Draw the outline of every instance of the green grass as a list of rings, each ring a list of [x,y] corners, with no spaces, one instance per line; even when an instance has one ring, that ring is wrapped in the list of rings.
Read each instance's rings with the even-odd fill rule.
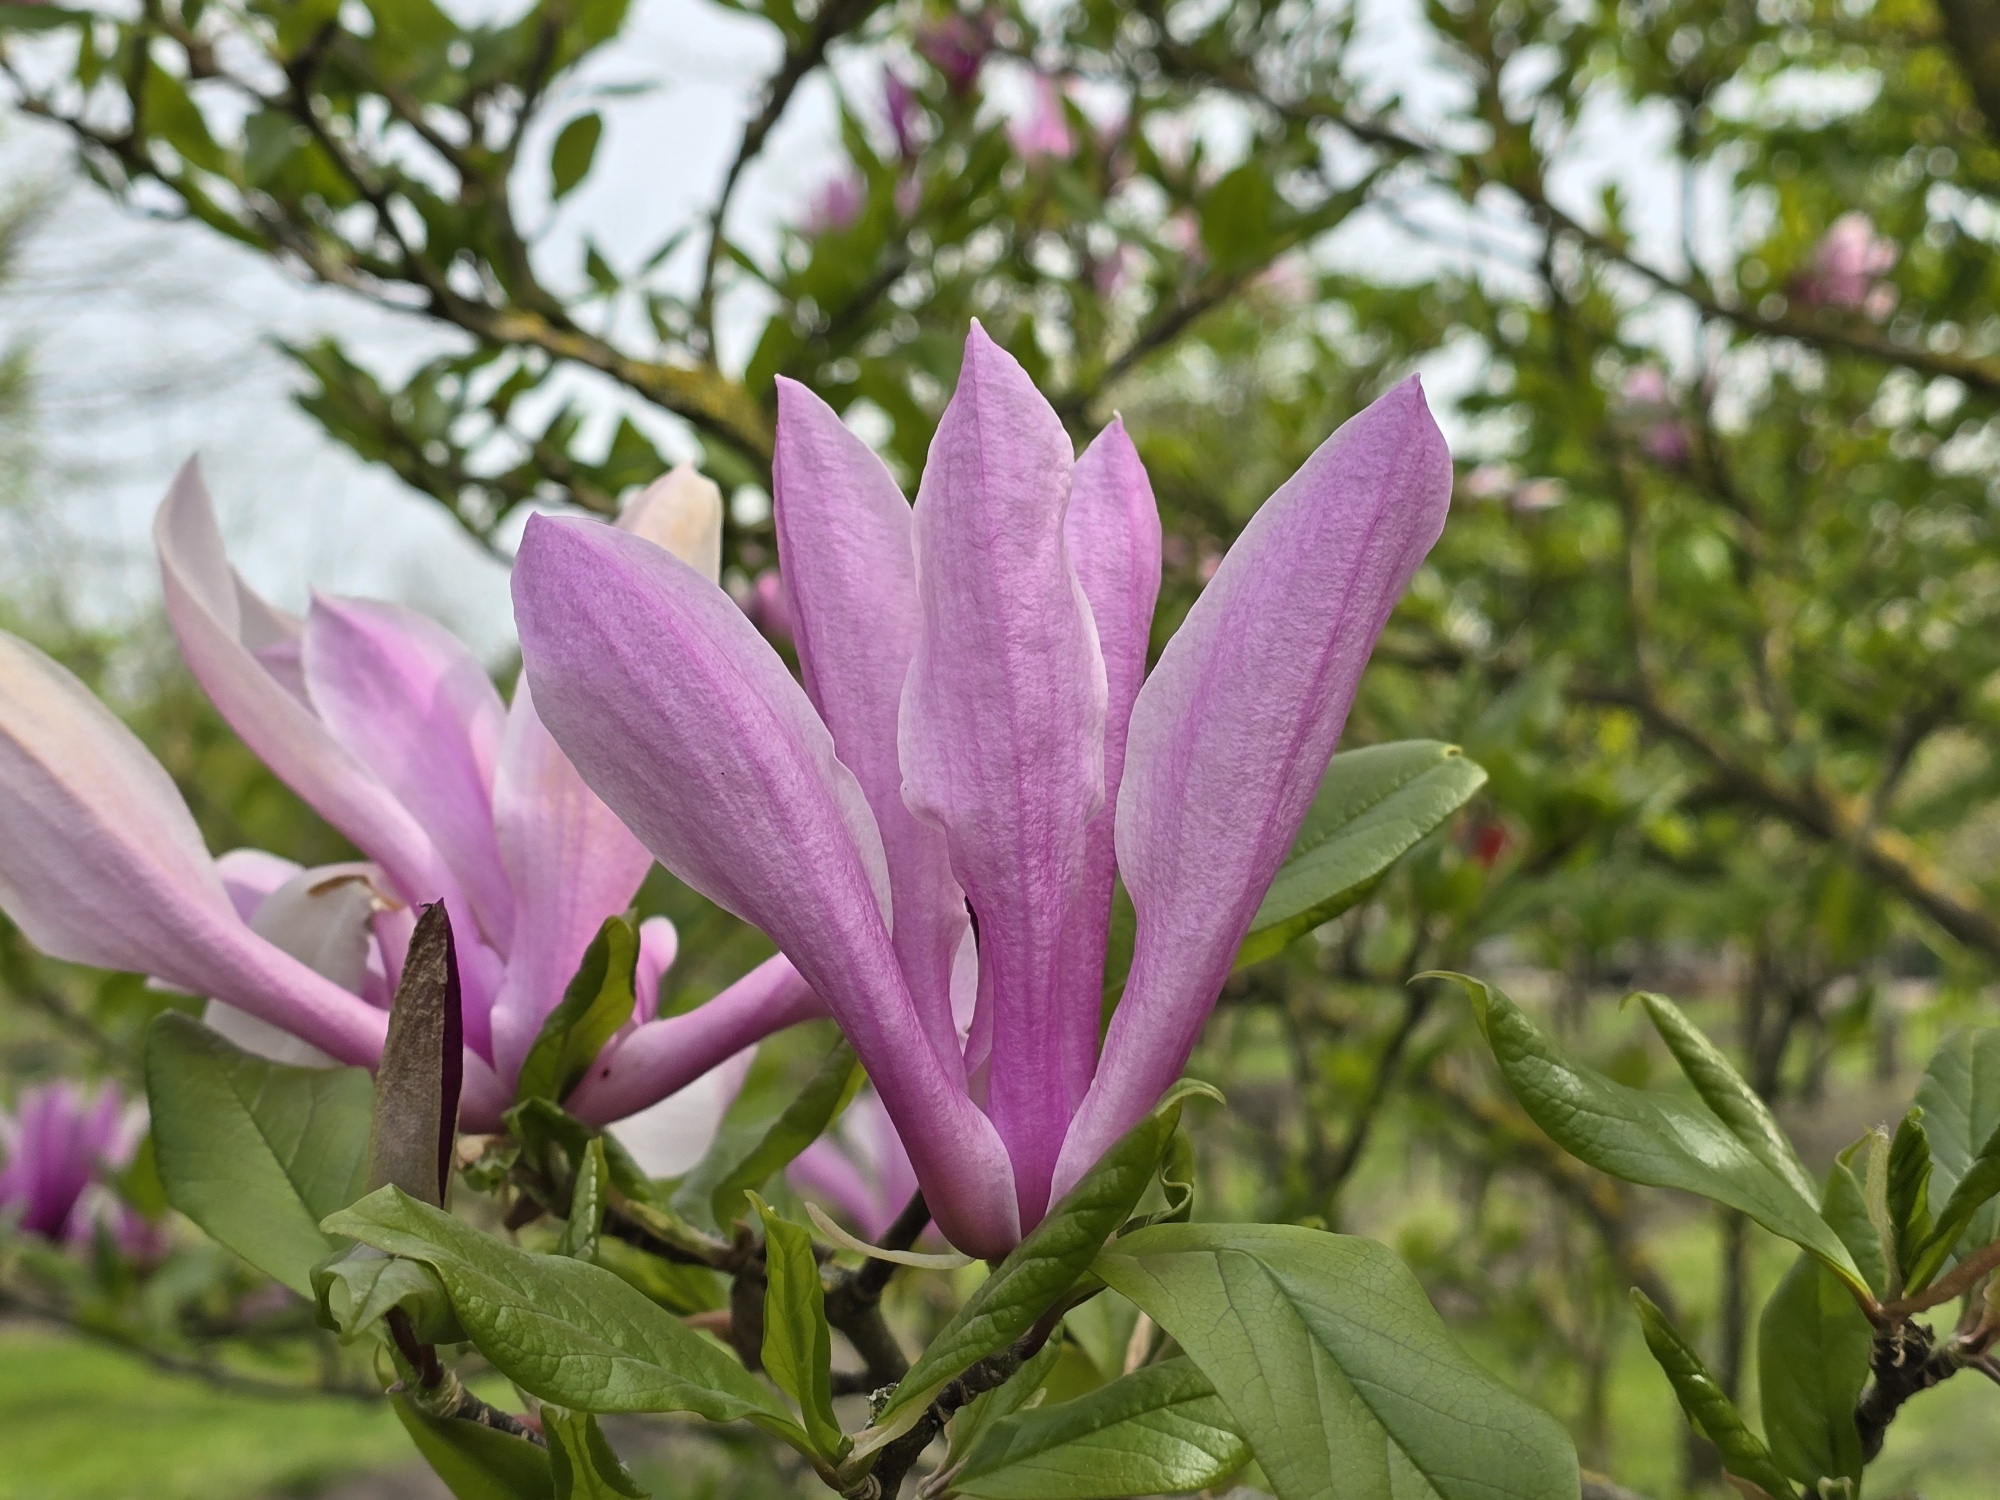
[[[341,1476],[408,1461],[412,1450],[387,1408],[337,1399],[271,1399],[218,1390],[196,1379],[163,1374],[128,1356],[56,1334],[17,1328],[0,1330],[0,1500],[239,1500],[276,1494],[308,1494]]]

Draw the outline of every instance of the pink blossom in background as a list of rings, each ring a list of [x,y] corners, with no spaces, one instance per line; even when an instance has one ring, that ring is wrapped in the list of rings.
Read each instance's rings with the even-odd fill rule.
[[[803,1196],[819,1201],[871,1242],[878,1242],[918,1189],[915,1170],[892,1121],[874,1090],[865,1090],[855,1097],[834,1131],[812,1142],[787,1169],[787,1182]]]
[[[539,516],[529,521],[512,580],[526,673],[553,733],[589,784],[678,878],[768,935],[821,997],[857,1051],[947,1240],[973,1256],[1004,1255],[1162,1095],[1184,1067],[1250,924],[1316,793],[1377,636],[1444,524],[1452,478],[1449,453],[1413,377],[1349,420],[1255,513],[1148,674],[1147,649],[1161,576],[1162,535],[1149,477],[1117,420],[1081,453],[1025,371],[974,323],[912,507],[884,465],[821,399],[780,379],[772,502],[799,677],[713,581],[597,521]],[[1122,1002],[1099,1040],[1112,887],[1121,878],[1136,910],[1134,955]]]
[[[1134,279],[1140,267],[1141,259],[1136,247],[1121,241],[1111,253],[1091,266],[1091,281],[1100,296],[1113,297]]]
[[[915,157],[919,152],[918,127],[923,117],[922,108],[912,88],[895,70],[885,68],[883,75],[883,89],[885,113],[896,143],[899,156],[906,161]]]
[[[781,643],[790,643],[793,634],[790,610],[783,582],[778,569],[768,568],[761,571],[746,588],[738,584],[731,587],[742,589],[737,601],[744,613],[767,639]]]
[[[1027,117],[1010,122],[1007,133],[1016,153],[1031,162],[1044,159],[1067,160],[1075,154],[1076,144],[1061,90],[1056,80],[1047,74],[1037,73],[1034,77],[1032,102]]]
[[[1686,464],[1692,453],[1692,446],[1686,426],[1678,414],[1676,398],[1664,372],[1655,366],[1645,365],[1632,370],[1627,376],[1621,389],[1622,402],[1627,413],[1637,426],[1640,446],[1647,455],[1663,465],[1676,468]]]
[[[915,47],[919,54],[935,68],[954,92],[965,94],[974,87],[994,43],[992,19],[983,11],[975,18],[957,12],[938,20],[925,23],[916,32]]]
[[[1795,298],[1814,305],[1864,313],[1879,321],[1894,307],[1895,289],[1883,280],[1899,259],[1899,246],[1878,233],[1871,217],[1856,209],[1838,217],[1815,249],[1811,271],[1796,280],[1791,291]]]
[[[857,221],[866,204],[866,185],[857,173],[846,171],[827,180],[815,192],[810,200],[802,228],[809,238],[844,231]]]
[[[93,1096],[69,1081],[59,1081],[23,1089],[12,1112],[0,1111],[0,1218],[17,1214],[19,1228],[44,1240],[86,1247],[102,1227],[128,1255],[151,1256],[161,1248],[158,1230],[112,1193],[106,1181],[129,1165],[145,1130],[144,1105],[126,1103],[116,1086],[106,1083]]]

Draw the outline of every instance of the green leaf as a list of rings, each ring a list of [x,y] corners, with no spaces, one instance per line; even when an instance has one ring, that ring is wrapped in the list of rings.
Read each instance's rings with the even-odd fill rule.
[[[550,163],[553,199],[560,200],[571,192],[588,174],[602,134],[602,119],[595,111],[577,117],[564,126],[552,149]]]
[[[429,1265],[436,1271],[470,1340],[502,1373],[536,1398],[586,1412],[691,1411],[712,1421],[748,1420],[804,1448],[807,1440],[776,1397],[719,1345],[692,1330],[608,1270],[572,1258],[527,1253],[483,1233],[388,1186],[328,1220],[326,1230]]]
[[[1873,1331],[1847,1286],[1813,1257],[1801,1253],[1768,1300],[1758,1322],[1758,1370],[1762,1420],[1774,1463],[1811,1492],[1821,1478],[1849,1478],[1859,1484],[1863,1462],[1853,1410],[1868,1376]]]
[[[548,1453],[529,1441],[466,1419],[440,1417],[426,1413],[401,1395],[391,1395],[391,1406],[422,1456],[457,1500],[555,1500]]]
[[[0,32],[50,30],[70,25],[84,26],[93,19],[96,13],[88,10],[74,10],[28,0],[28,3],[0,4]]]
[[[567,985],[563,999],[548,1016],[522,1064],[515,1100],[542,1098],[561,1102],[583,1077],[606,1042],[630,1019],[634,1004],[634,980],[639,944],[635,925],[624,916],[608,917],[586,950],[578,970]]]
[[[605,1156],[603,1137],[594,1137],[586,1144],[582,1163],[576,1173],[569,1211],[558,1247],[558,1253],[580,1260],[594,1260],[604,1208],[610,1185],[610,1175]]]
[[[1632,1294],[1647,1345],[1666,1374],[1689,1421],[1716,1447],[1728,1472],[1763,1489],[1776,1500],[1796,1500],[1796,1491],[1763,1442],[1753,1433],[1695,1351],[1667,1321],[1656,1305],[1635,1288]]]
[[[1575,1451],[1558,1423],[1498,1384],[1456,1346],[1406,1266],[1374,1242],[1292,1225],[1158,1225],[1121,1239],[1097,1258],[1095,1273],[1138,1306],[1173,1337],[1218,1393],[1280,1500],[1393,1500],[1427,1493],[1449,1500],[1540,1500],[1578,1493]]]
[[[548,1442],[548,1463],[553,1481],[554,1500],[650,1500],[650,1492],[636,1481],[613,1450],[593,1415],[545,1405],[541,1412],[543,1432]]]
[[[982,1435],[992,1423],[1032,1403],[1064,1354],[1065,1340],[1060,1332],[1053,1336],[1000,1386],[981,1393],[951,1417],[947,1467],[954,1467],[974,1449]]]
[[[392,1183],[422,1201],[441,1206],[448,1183],[463,1068],[460,986],[450,921],[443,901],[424,906],[412,932],[392,1006],[377,1077],[370,1137],[368,1186],[372,1189]]]
[[[1182,1493],[1220,1484],[1249,1461],[1250,1449],[1206,1376],[1189,1359],[1178,1358],[1140,1369],[1075,1400],[1001,1417],[984,1432],[951,1487],[976,1500],[1116,1500],[1122,1496]]]
[[[1949,1035],[1932,1056],[1916,1094],[1932,1150],[1931,1199],[1943,1200],[1932,1239],[1919,1253],[1911,1280],[1919,1288],[1932,1280],[1965,1237],[1984,1245],[2000,1235],[2000,1136],[2000,1028],[1974,1028]]]
[[[1822,1200],[1822,1216],[1846,1245],[1869,1288],[1878,1296],[1886,1295],[1887,1267],[1882,1254],[1881,1244],[1869,1216],[1863,1187],[1844,1158],[1835,1162],[1829,1172],[1826,1190]]]
[[[157,1169],[169,1202],[212,1237],[292,1290],[311,1297],[311,1269],[340,1247],[318,1228],[325,1216],[353,1201],[365,1184],[372,1089],[366,1070],[289,1067],[243,1052],[189,1016],[169,1011],[156,1018],[147,1032],[146,1079]]]
[[[367,1246],[355,1246],[349,1255],[315,1269],[312,1278],[319,1324],[338,1333],[343,1343],[351,1343],[396,1308],[408,1315],[417,1340],[426,1344],[459,1343],[467,1337],[454,1316],[444,1285],[435,1272],[420,1262],[390,1257]]]
[[[1932,1170],[1932,1157],[1920,1107],[1912,1107],[1902,1119],[1892,1140],[1887,1163],[1887,1205],[1894,1237],[1896,1265],[1907,1268],[1915,1268],[1919,1249],[1929,1241],[1933,1224],[1929,1209],[1928,1186]]]
[[[1680,1068],[1708,1108],[1750,1152],[1790,1185],[1801,1198],[1814,1202],[1819,1189],[1762,1098],[1746,1082],[1724,1056],[1668,997],[1643,991],[1635,995]]]
[[[1235,961],[1237,968],[1276,954],[1295,939],[1358,903],[1397,860],[1462,807],[1486,780],[1486,772],[1453,745],[1424,740],[1387,743],[1334,755],[1293,847],[1260,906]]]
[[[1278,199],[1267,168],[1253,158],[1219,179],[1200,205],[1201,239],[1217,269],[1227,271],[1258,263],[1274,248]]]
[[[803,1416],[805,1430],[818,1453],[830,1463],[839,1463],[851,1446],[833,1410],[831,1388],[831,1335],[825,1312],[823,1287],[810,1233],[777,1214],[754,1193],[749,1198],[764,1224],[767,1285],[762,1360],[767,1374],[796,1403]]]
[[[761,1189],[771,1176],[785,1167],[830,1126],[861,1086],[864,1076],[851,1045],[843,1039],[832,1049],[803,1088],[761,1136],[729,1167],[710,1194],[710,1205],[716,1224],[724,1229],[749,1210],[749,1193]]]
[[[1206,1086],[1184,1082],[1171,1091],[1158,1107],[1117,1142],[974,1292],[921,1355],[854,1446],[858,1456],[874,1451],[914,1423],[942,1386],[978,1360],[1005,1348],[1024,1335],[1083,1275],[1104,1244],[1132,1212],[1149,1183],[1176,1128],[1186,1094]]]
[[[1865,1285],[1846,1245],[1820,1215],[1814,1199],[1800,1193],[1787,1174],[1774,1169],[1710,1109],[1675,1097],[1632,1089],[1572,1060],[1532,1024],[1518,1006],[1497,989],[1463,976],[1443,975],[1465,986],[1504,1079],[1527,1114],[1557,1143],[1590,1166],[1627,1181],[1690,1192],[1741,1211],[1758,1223],[1816,1255],[1855,1287]]]
[[[644,1202],[652,1192],[651,1182],[616,1138],[573,1117],[548,1098],[534,1098],[516,1105],[502,1116],[503,1123],[520,1148],[520,1162],[535,1173],[569,1192],[568,1178],[583,1165],[592,1142],[599,1144],[613,1189],[629,1198]],[[567,1200],[559,1198],[547,1207],[566,1212]]]

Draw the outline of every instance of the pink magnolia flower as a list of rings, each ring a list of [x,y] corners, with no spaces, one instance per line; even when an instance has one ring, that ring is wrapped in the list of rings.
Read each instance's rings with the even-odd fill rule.
[[[155,520],[167,613],[188,665],[226,721],[287,784],[362,851],[364,862],[306,870],[258,850],[211,857],[176,787],[135,737],[70,675],[24,642],[0,633],[0,904],[42,950],[72,961],[140,973],[210,1000],[207,1019],[238,1043],[291,1062],[374,1065],[417,904],[442,898],[452,915],[463,997],[466,1128],[495,1128],[527,1051],[603,919],[628,907],[652,859],[582,781],[545,730],[526,685],[505,705],[476,659],[442,627],[411,610],[377,602],[316,597],[304,621],[275,610],[230,568],[208,496],[192,463],[177,478]],[[658,1021],[645,989],[640,1013],[593,1070],[620,1079],[622,1108],[593,1120],[623,1119],[681,1090],[770,1031],[820,1009],[790,965],[773,960],[692,1014]],[[620,521],[634,544],[678,556],[713,578],[720,563],[720,494],[685,468],[645,491]],[[641,933],[654,979],[671,959],[672,927],[653,921]]]
[[[871,1242],[879,1241],[918,1189],[916,1173],[896,1128],[876,1093],[866,1089],[853,1100],[833,1132],[814,1141],[787,1167],[787,1181],[797,1193],[824,1202]]]
[[[883,74],[883,89],[885,113],[895,140],[899,157],[907,162],[919,153],[918,129],[923,117],[922,107],[913,89],[894,69],[885,68]]]
[[[803,386],[780,383],[774,513],[803,686],[719,587],[665,554],[588,519],[531,520],[512,581],[527,675],[551,730],[587,781],[678,877],[769,934],[826,1003],[854,1045],[908,1152],[941,1231],[969,1254],[1002,1255],[1149,1108],[1182,1070],[1250,923],[1314,796],[1379,630],[1443,526],[1451,460],[1413,378],[1345,425],[1256,514],[1151,672],[1144,665],[1161,568],[1160,522],[1138,454],[1117,421],[1076,458],[1062,423],[1019,366],[975,325],[912,509],[879,459]],[[1123,998],[1099,1049],[1101,982],[1114,878],[1122,876],[1137,912],[1136,950]],[[962,1026],[953,992],[972,999]]]
[[[790,608],[780,571],[775,568],[766,568],[752,581],[739,602],[745,613],[766,637],[776,642],[789,643],[793,637]]]
[[[1015,152],[1030,162],[1045,159],[1067,160],[1075,154],[1076,144],[1060,89],[1055,79],[1044,73],[1036,73],[1034,80],[1034,96],[1028,116],[1010,123],[1008,133]]]
[[[66,1080],[24,1089],[13,1112],[0,1111],[0,1217],[18,1216],[19,1229],[44,1239],[73,1246],[90,1244],[101,1227],[129,1255],[150,1256],[159,1250],[158,1230],[111,1192],[104,1180],[129,1165],[146,1128],[143,1105],[127,1105],[115,1086],[105,1083],[93,1097]]]
[[[977,17],[954,13],[919,27],[915,40],[916,51],[936,69],[955,93],[964,94],[972,89],[994,44],[992,19],[982,11]]]
[[[866,186],[857,174],[848,169],[827,180],[815,192],[810,201],[802,229],[811,238],[847,230],[857,221],[866,204]]]
[[[1899,246],[1878,233],[1870,216],[1858,209],[1839,216],[1815,249],[1811,271],[1794,283],[1793,295],[1809,304],[1861,312],[1880,320],[1894,307],[1894,289],[1883,280],[1899,259]]]
[[[1673,391],[1664,372],[1655,366],[1647,365],[1632,370],[1625,379],[1621,393],[1623,404],[1637,427],[1640,446],[1654,460],[1668,467],[1677,468],[1687,463],[1692,453],[1692,444],[1686,427],[1679,415]]]

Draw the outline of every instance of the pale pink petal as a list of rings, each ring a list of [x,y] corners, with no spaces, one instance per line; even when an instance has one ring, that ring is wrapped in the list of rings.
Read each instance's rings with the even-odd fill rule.
[[[804,686],[834,739],[836,753],[861,786],[881,834],[892,890],[893,938],[898,959],[927,1034],[949,1077],[963,1078],[963,1064],[950,1010],[952,961],[967,926],[963,894],[952,877],[943,835],[915,818],[904,803],[897,743],[899,704],[920,631],[910,507],[881,461],[822,401],[794,381],[779,379],[773,516]]]
[[[416,817],[469,901],[480,935],[504,951],[511,937],[514,918],[512,895],[494,838],[493,781],[507,710],[480,663],[451,632],[416,611],[394,604],[314,596],[302,639],[305,678],[311,702],[332,735]],[[468,931],[458,912],[457,931]]]
[[[957,388],[931,447],[913,516],[922,633],[901,710],[900,749],[908,805],[944,832],[952,870],[968,899],[978,936],[980,1005],[993,1013],[987,1108],[1013,1160],[1024,1224],[1039,1219],[1066,1124],[1088,1085],[1096,1031],[1094,1019],[1064,1014],[1063,937],[1064,917],[1083,891],[1085,829],[1103,802],[1106,678],[1093,623],[1063,536],[1073,460],[1064,427],[1020,366],[973,324]]]
[[[658,1014],[661,997],[661,987],[677,956],[678,934],[674,924],[665,916],[652,916],[641,922],[639,930],[639,952],[635,976],[635,1022],[642,1024],[655,1018]]]
[[[932,1051],[899,970],[884,917],[890,891],[879,838],[865,799],[797,682],[724,592],[661,549],[598,523],[536,516],[529,522],[512,581],[526,669],[547,726],[590,785],[670,870],[696,889],[769,934],[833,1011],[893,1109],[931,1122],[917,1166],[940,1193],[939,1218],[980,1253],[1009,1246],[1018,1235],[1003,1146],[983,1116],[950,1080]],[[664,1089],[612,1111],[614,1118],[670,1091]],[[635,1046],[650,1027],[636,1031],[619,1052]]]
[[[607,1127],[610,1134],[629,1152],[641,1169],[651,1178],[676,1178],[687,1172],[706,1154],[730,1105],[734,1102],[756,1053],[754,1046],[737,1053],[666,1098]]]
[[[241,601],[249,593],[229,567],[213,511],[197,465],[192,459],[178,474],[155,519],[154,537],[161,564],[166,611],[187,665],[224,718],[258,756],[324,818],[382,866],[405,900],[429,899],[442,893],[450,881],[421,826],[396,797],[341,745],[289,685],[260,659],[250,641],[268,647],[278,644],[260,636],[274,629],[275,610],[246,615]]]
[[[783,956],[771,958],[694,1010],[637,1026],[611,1041],[565,1103],[579,1117],[597,1123],[630,1117],[686,1087],[697,1078],[771,1034],[802,1021],[826,1016],[828,1009]]]
[[[249,922],[265,898],[299,872],[301,868],[296,862],[268,852],[252,848],[239,848],[218,856],[215,862],[217,871],[234,907],[245,922]]]
[[[512,1081],[548,1014],[554,1009],[603,921],[631,905],[653,859],[586,785],[543,726],[525,675],[515,689],[493,802],[500,861],[518,901],[513,944],[507,956],[506,977],[492,1010],[492,1058],[499,1076]]]
[[[1257,907],[1294,840],[1336,744],[1366,661],[1389,614],[1443,528],[1451,487],[1451,459],[1414,376],[1339,429],[1254,516],[1164,653],[1135,703],[1117,818],[1118,864],[1137,911],[1137,947],[1124,995],[1107,1035],[1097,1077],[1064,1145],[1057,1192],[1074,1182],[1161,1094],[1183,1067]]]
[[[238,1005],[348,1061],[373,1062],[383,1035],[383,1016],[250,931],[240,918],[177,788],[134,735],[55,662],[16,638],[0,632],[0,904],[41,950],[70,961],[153,975],[171,985]]]
[[[646,538],[673,554],[711,582],[720,579],[723,503],[719,487],[685,462],[652,483],[623,508],[617,522],[618,528]]]

